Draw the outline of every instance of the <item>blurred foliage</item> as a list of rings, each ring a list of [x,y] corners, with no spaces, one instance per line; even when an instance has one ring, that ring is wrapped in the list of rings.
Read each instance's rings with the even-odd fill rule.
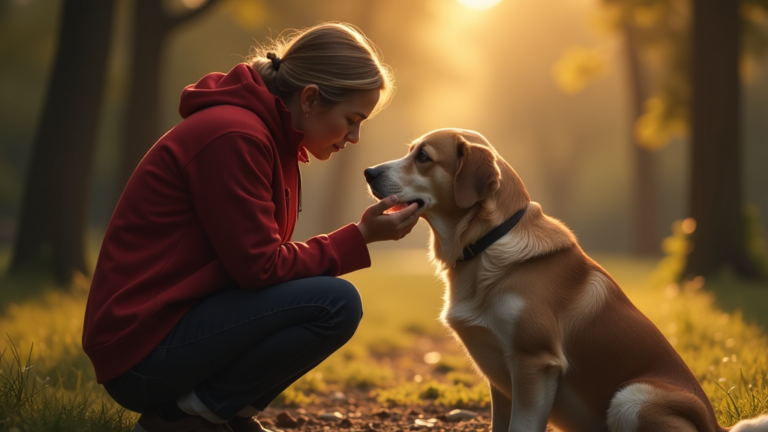
[[[552,72],[555,80],[559,88],[564,92],[568,94],[576,94],[580,92],[592,81],[606,74],[607,70],[607,61],[606,56],[597,50],[580,47],[570,47],[555,64]]]
[[[252,30],[256,30],[266,22],[267,14],[267,9],[263,0],[226,0],[225,5],[226,9],[232,14],[238,24],[245,29]]]
[[[691,235],[696,230],[696,221],[690,217],[684,220],[677,220],[672,225],[672,234],[663,240],[661,246],[664,256],[659,262],[656,268],[650,277],[651,285],[657,287],[663,287],[669,284],[692,283],[692,281],[683,281],[687,258],[694,246]],[[764,235],[758,206],[752,203],[746,203],[744,207],[743,212],[745,230],[744,234],[749,256],[761,273],[763,279],[768,280],[768,248],[764,239]]]
[[[674,284],[679,283],[682,279],[688,256],[692,250],[693,246],[689,236],[695,231],[695,220],[690,218],[683,220],[676,220],[672,225],[672,234],[663,240],[661,246],[664,256],[659,262],[656,268],[650,277],[650,282],[653,287],[663,287],[669,284]]]
[[[635,132],[638,143],[645,149],[654,151],[662,148],[675,138],[686,138],[688,134],[691,95],[690,84],[690,43],[691,0],[603,0],[593,23],[596,28],[617,37],[626,39],[626,32],[631,31],[633,35],[634,45],[642,62],[642,79],[650,90],[651,95],[644,103],[643,115],[636,120]],[[768,0],[742,0],[741,12],[742,22],[742,46],[741,73],[744,80],[751,79],[756,58],[764,55],[768,46]],[[573,94],[580,92],[591,81],[603,75],[605,70],[594,74],[595,66],[608,64],[608,54],[604,51],[581,48],[570,48],[555,64],[553,72],[558,87],[566,93]]]

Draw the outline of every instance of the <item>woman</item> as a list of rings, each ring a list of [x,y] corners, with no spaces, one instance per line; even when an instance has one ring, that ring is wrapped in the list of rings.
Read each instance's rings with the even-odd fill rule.
[[[308,162],[308,153],[322,161],[360,139],[361,122],[386,104],[393,90],[392,76],[368,41],[356,30],[344,24],[327,23],[302,31],[288,39],[258,50],[248,62],[235,66],[228,74],[211,73],[183,91],[179,108],[183,120],[156,143],[134,171],[110,220],[93,278],[85,319],[83,346],[95,368],[98,381],[120,405],[142,414],[134,431],[264,431],[254,417],[295,380],[308,372],[352,337],[363,314],[357,288],[337,276],[370,266],[367,243],[403,238],[418,221],[418,207],[414,204],[396,213],[383,214],[397,203],[391,196],[367,208],[359,222],[302,243],[290,241],[301,204],[299,162]]]

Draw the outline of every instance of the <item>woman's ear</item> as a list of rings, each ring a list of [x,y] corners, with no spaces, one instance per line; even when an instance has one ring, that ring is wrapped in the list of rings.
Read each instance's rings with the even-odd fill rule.
[[[456,141],[457,163],[457,168],[454,180],[454,195],[456,204],[462,208],[468,208],[485,198],[499,188],[500,171],[496,163],[496,157],[493,151],[480,145],[469,143],[462,135],[457,135]]]
[[[310,84],[301,89],[300,99],[300,103],[303,114],[309,114],[309,113],[313,106],[317,105],[319,98],[319,87],[315,84]]]

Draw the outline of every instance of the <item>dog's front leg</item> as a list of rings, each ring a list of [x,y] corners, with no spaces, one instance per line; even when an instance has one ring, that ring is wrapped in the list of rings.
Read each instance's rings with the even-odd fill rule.
[[[538,355],[517,355],[512,361],[510,367],[512,371],[513,389],[512,414],[509,432],[542,432],[546,430],[548,420],[556,394],[559,377],[564,370],[564,363],[557,357],[548,353],[542,353]]]
[[[491,397],[492,431],[497,432],[501,432],[508,431],[510,427],[510,423],[512,407],[512,403],[510,399],[499,390],[494,384],[489,382],[489,384],[491,391]]]

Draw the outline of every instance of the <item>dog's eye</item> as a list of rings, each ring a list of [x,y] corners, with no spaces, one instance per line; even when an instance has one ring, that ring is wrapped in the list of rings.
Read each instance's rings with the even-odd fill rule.
[[[415,158],[416,161],[421,162],[426,162],[431,161],[431,160],[425,151],[422,148],[417,154]]]

